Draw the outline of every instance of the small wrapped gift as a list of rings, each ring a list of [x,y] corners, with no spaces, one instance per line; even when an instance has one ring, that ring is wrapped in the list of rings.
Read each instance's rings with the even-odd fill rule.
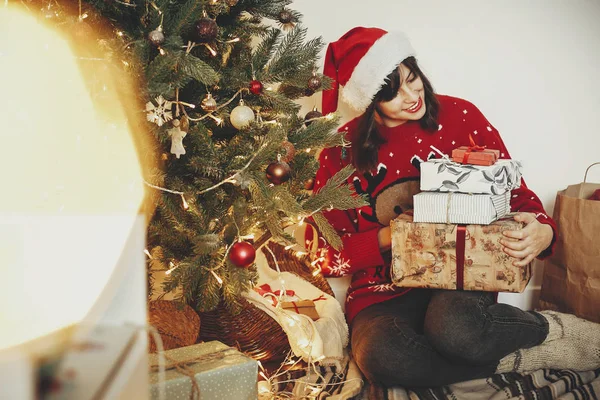
[[[471,134],[470,136],[469,134],[470,146],[462,146],[452,151],[452,160],[458,163],[465,164],[482,165],[486,166],[493,165],[498,159],[500,155],[500,150],[486,149],[486,146],[480,146],[476,144]]]
[[[283,309],[291,310],[299,314],[305,315],[309,317],[315,321],[320,318],[316,310],[314,300],[300,300],[296,301],[285,301],[280,303]]]
[[[217,400],[225,399],[232,400],[254,400],[258,397],[257,390],[258,365],[255,360],[218,341],[211,341],[164,352],[166,373],[164,382],[160,382],[159,363],[159,354],[150,354],[150,363],[152,370],[150,377],[150,391],[152,399],[157,399],[162,385],[163,385],[168,399],[188,399]]]
[[[472,147],[462,146],[452,151],[452,160],[457,163],[478,165],[487,166],[493,165],[499,158],[499,150],[486,149],[474,151]]]
[[[507,292],[522,292],[528,283],[531,275],[530,264],[526,267],[517,267],[512,264],[516,259],[505,253],[499,241],[503,237],[502,232],[508,230],[520,230],[524,225],[511,218],[505,218],[488,225],[466,225],[414,223],[409,215],[403,214],[391,221],[392,237],[392,280],[394,284],[404,287],[415,287],[457,290],[473,290]]]
[[[413,196],[414,216],[414,222],[441,223],[468,224],[488,224],[501,218],[510,212],[510,192],[505,192],[499,195],[479,194],[470,194],[451,192],[422,192]]]
[[[522,165],[518,160],[502,159],[490,166],[477,166],[460,164],[446,159],[434,159],[421,163],[420,168],[420,189],[424,191],[457,192],[479,194],[499,194],[521,187]]]

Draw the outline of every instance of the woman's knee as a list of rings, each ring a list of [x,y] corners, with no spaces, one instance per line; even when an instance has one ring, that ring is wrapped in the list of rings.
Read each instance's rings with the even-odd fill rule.
[[[450,292],[439,295],[436,302],[432,301],[424,322],[424,334],[436,350],[450,359],[459,360],[473,364],[484,364],[489,363],[489,344],[487,340],[486,329],[488,322],[485,315],[485,304],[488,300],[485,295],[479,298],[470,293],[466,296],[461,296],[459,292]]]
[[[427,364],[429,358],[424,354],[432,350],[418,341],[410,338],[410,334],[403,333],[396,324],[393,317],[382,317],[370,322],[368,328],[362,329],[353,329],[351,344],[353,356],[358,367],[369,381],[387,386],[402,385],[414,385],[421,380],[427,380],[432,366]]]

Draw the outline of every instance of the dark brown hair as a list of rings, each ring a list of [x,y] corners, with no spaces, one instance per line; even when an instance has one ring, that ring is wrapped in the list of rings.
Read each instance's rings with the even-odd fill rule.
[[[352,139],[352,162],[354,166],[358,171],[363,173],[376,167],[378,160],[378,152],[381,145],[385,143],[385,139],[380,135],[375,122],[375,113],[378,102],[389,101],[396,97],[402,83],[398,67],[387,76],[385,85],[381,88],[361,118],[356,131]],[[420,69],[415,58],[411,56],[405,59],[402,64],[419,77],[423,82],[426,111],[424,116],[418,122],[425,131],[436,131],[438,128],[437,118],[439,109],[439,104],[433,88],[430,82]]]

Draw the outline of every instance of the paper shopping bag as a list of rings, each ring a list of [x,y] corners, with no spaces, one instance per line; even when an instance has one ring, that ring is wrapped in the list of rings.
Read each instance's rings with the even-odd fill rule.
[[[572,313],[580,317],[600,323],[600,202],[590,199],[595,191],[600,189],[600,184],[586,182],[588,169],[592,166],[600,163],[596,163],[587,168],[583,183],[571,186],[557,193],[553,217],[558,226],[558,236],[554,255],[546,260],[544,267],[544,274],[540,296],[540,308]]]

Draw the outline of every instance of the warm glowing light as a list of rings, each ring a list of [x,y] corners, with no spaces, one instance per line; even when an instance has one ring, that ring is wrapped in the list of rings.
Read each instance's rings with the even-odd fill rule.
[[[0,109],[3,116],[0,140],[8,150],[0,159],[0,170],[8,172],[3,175],[3,195],[0,201],[0,275],[5,284],[0,294],[0,349],[20,344],[80,322],[93,307],[110,280],[136,222],[144,192],[141,169],[133,142],[125,106],[136,104],[135,99],[116,98],[116,90],[104,91],[102,106],[96,103],[90,89],[94,85],[86,81],[82,73],[85,61],[79,60],[66,40],[39,20],[8,5],[0,13],[0,74],[1,84]],[[93,80],[113,86],[117,81],[110,68],[102,69],[101,62],[93,61]]]
[[[212,56],[216,56],[217,54],[216,50],[214,50],[211,46],[206,43],[204,43],[204,46],[208,49]]]
[[[261,371],[260,370],[259,375],[265,379],[267,381],[268,381],[268,377]]]
[[[170,275],[174,270],[178,268],[178,265],[175,265],[171,260],[169,263],[169,270],[165,271],[166,276],[167,275]]]
[[[320,268],[316,268],[318,269],[315,269],[315,271],[313,271],[312,275],[315,276],[319,275],[321,273],[321,269]]]
[[[144,253],[149,257],[147,258],[151,259],[153,258],[149,251],[146,249],[145,248]]]
[[[271,386],[268,380],[263,380],[258,382],[257,388],[259,395],[261,394],[265,395],[263,394],[271,393]]]
[[[211,273],[215,278],[219,284],[220,285],[224,284],[223,283],[223,280],[212,270],[210,270]]]
[[[189,209],[189,205],[186,200],[183,194],[181,194],[182,204],[184,209],[187,210]]]

